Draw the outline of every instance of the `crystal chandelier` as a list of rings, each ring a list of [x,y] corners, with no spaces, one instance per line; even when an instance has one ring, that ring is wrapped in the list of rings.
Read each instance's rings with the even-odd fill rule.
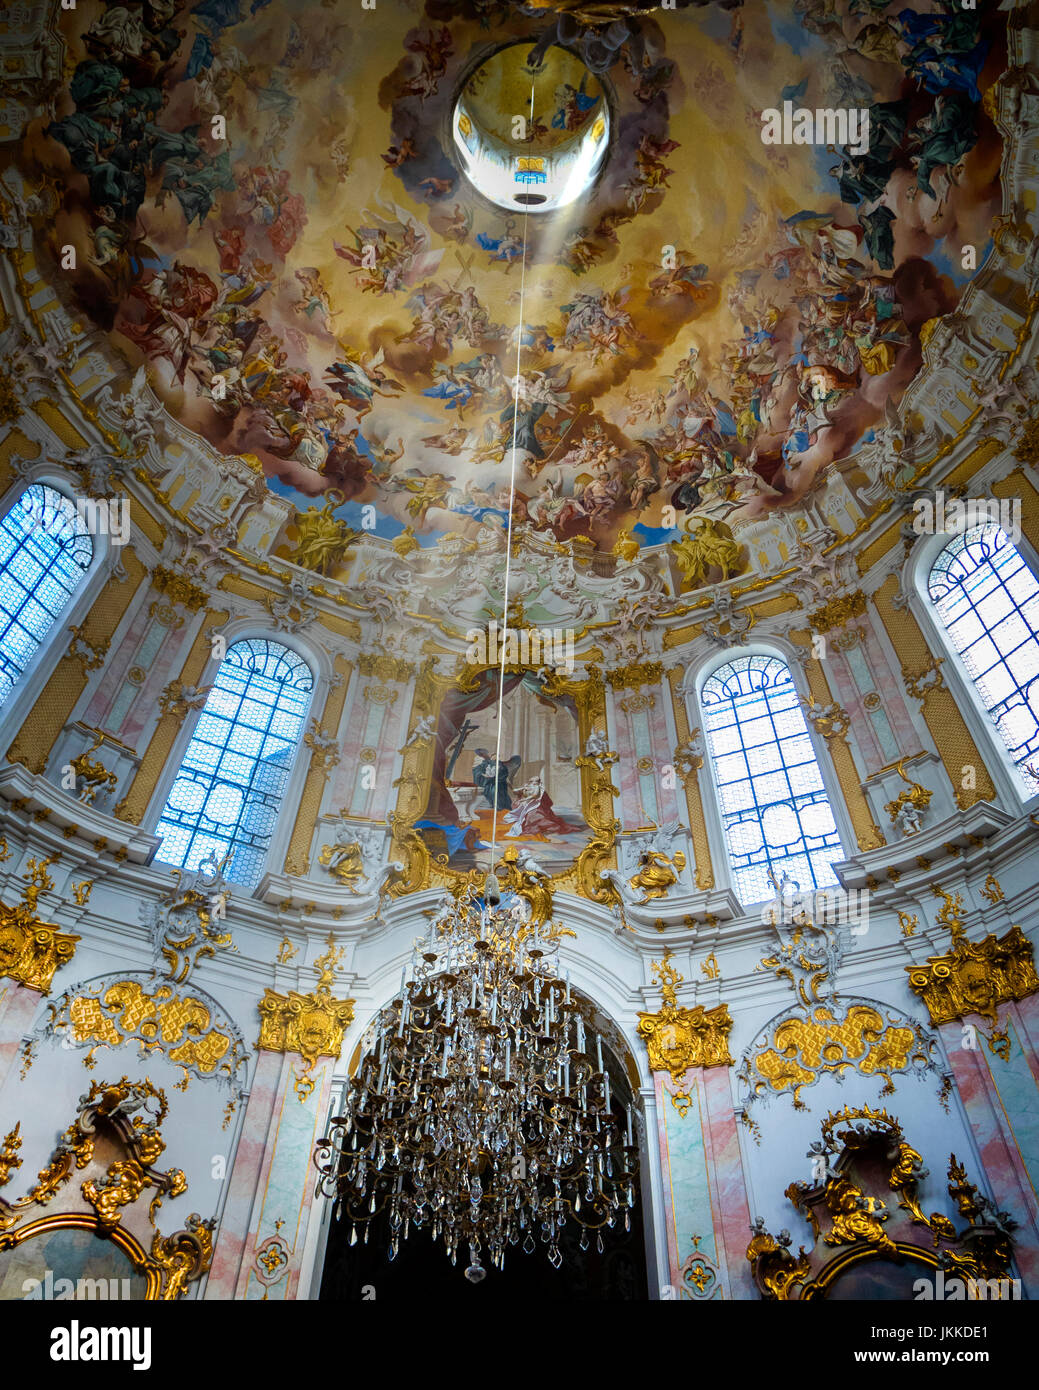
[[[558,1242],[568,1217],[583,1227],[580,1245],[586,1250],[592,1231],[601,1252],[603,1227],[630,1226],[636,1159],[629,1109],[624,1144],[611,1114],[611,1091],[598,1036],[593,1050],[579,1006],[555,967],[562,927],[543,916],[544,900],[522,892],[524,875],[516,868],[512,850],[506,867],[521,890],[499,897],[496,879],[485,888],[475,872],[448,895],[402,977],[400,993],[373,1023],[374,1037],[349,1084],[344,1110],[315,1151],[320,1194],[337,1199],[336,1215],[352,1221],[351,1245],[376,1215],[388,1207],[389,1259],[412,1229],[429,1229],[455,1263],[461,1248],[469,1246],[468,1280],[477,1283],[486,1275],[482,1260],[501,1270],[507,1247],[519,1243],[530,1254],[541,1240],[554,1267],[563,1263]]]

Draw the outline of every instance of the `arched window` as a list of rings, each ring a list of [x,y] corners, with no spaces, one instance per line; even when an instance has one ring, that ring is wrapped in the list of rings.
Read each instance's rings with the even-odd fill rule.
[[[232,644],[220,666],[154,833],[164,837],[159,853],[163,861],[192,870],[208,859],[227,860],[223,873],[228,879],[252,888],[260,877],[294,755],[300,739],[313,688],[313,674],[300,655],[278,643],[252,638]]]
[[[951,645],[961,659],[986,712],[996,728],[1030,793],[1039,790],[1039,778],[1025,765],[1039,762],[1039,597],[1039,583],[1015,545],[996,523],[987,523],[955,536],[939,554],[928,576],[928,594]]]
[[[789,666],[776,655],[745,655],[717,668],[705,681],[701,694],[706,740],[712,758],[725,837],[732,864],[737,895],[747,904],[774,896],[767,872],[771,868],[778,879],[785,872],[802,890],[836,883],[832,862],[843,858],[840,840]]]
[[[0,705],[6,700],[47,634],[72,597],[93,561],[93,542],[73,502],[52,487],[32,483],[0,521]]]

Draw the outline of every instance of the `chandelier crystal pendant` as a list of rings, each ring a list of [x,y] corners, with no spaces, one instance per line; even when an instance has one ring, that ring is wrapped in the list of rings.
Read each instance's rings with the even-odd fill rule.
[[[592,1045],[578,1004],[556,970],[561,924],[535,919],[526,900],[506,890],[497,908],[475,874],[449,894],[431,922],[428,939],[413,951],[410,980],[405,968],[399,994],[374,1022],[374,1038],[351,1079],[344,1109],[315,1150],[319,1193],[337,1200],[336,1214],[353,1222],[350,1243],[388,1206],[390,1260],[413,1229],[428,1229],[455,1263],[462,1247],[470,1249],[466,1277],[475,1284],[485,1277],[484,1259],[500,1271],[510,1244],[532,1253],[542,1241],[555,1268],[562,1264],[559,1239],[568,1218],[582,1226],[581,1249],[587,1249],[592,1231],[602,1251],[602,1228],[630,1222],[637,1159],[629,1108],[625,1143],[611,1112],[611,1089],[598,1035]]]

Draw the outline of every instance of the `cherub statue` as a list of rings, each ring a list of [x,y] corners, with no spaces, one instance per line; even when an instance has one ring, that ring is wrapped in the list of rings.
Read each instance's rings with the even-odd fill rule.
[[[418,720],[399,751],[403,752],[406,748],[430,742],[435,736],[436,731],[434,717],[430,715],[422,715]]]
[[[675,884],[687,864],[683,851],[671,851],[672,842],[680,827],[679,822],[675,820],[656,828],[652,835],[641,836],[637,843],[639,868],[629,880],[629,886],[633,891],[642,895],[637,905],[643,905],[651,900],[664,897],[671,886]]]
[[[601,766],[601,759],[610,753],[609,744],[605,731],[593,729],[587,737],[585,749],[585,756],[593,759]]]

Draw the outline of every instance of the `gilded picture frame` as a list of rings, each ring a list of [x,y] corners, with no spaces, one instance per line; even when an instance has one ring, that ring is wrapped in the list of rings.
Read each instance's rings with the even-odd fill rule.
[[[471,691],[485,671],[501,669],[496,663],[464,663],[453,675],[436,671],[436,657],[427,659],[417,678],[400,773],[394,785],[399,789],[395,808],[386,817],[392,831],[389,859],[400,861],[405,867],[387,890],[394,896],[465,881],[466,871],[450,867],[446,856],[433,853],[414,826],[428,804],[432,782],[435,747],[434,740],[410,741],[410,734],[423,716],[438,724],[444,699],[450,690]],[[616,901],[615,888],[600,877],[602,870],[616,867],[616,839],[622,825],[614,814],[613,797],[620,794],[612,782],[611,765],[617,761],[614,752],[591,757],[583,753],[573,760],[580,773],[581,810],[591,832],[588,840],[569,867],[548,876],[555,891],[568,891],[606,904]],[[580,749],[585,750],[591,733],[607,733],[606,690],[601,670],[591,665],[583,677],[551,672],[544,681],[546,695],[570,697],[576,709]],[[505,674],[517,675],[538,669],[540,663],[519,661],[505,665]]]

